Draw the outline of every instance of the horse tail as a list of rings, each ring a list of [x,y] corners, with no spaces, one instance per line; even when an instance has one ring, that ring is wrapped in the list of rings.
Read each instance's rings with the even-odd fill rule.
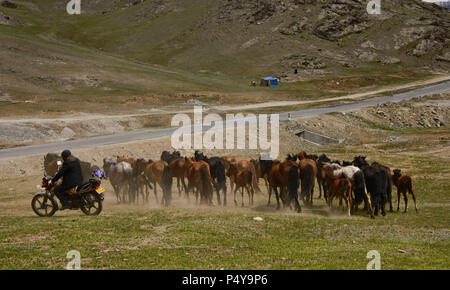
[[[320,170],[318,165],[317,168],[318,169],[316,174],[316,178],[319,189],[319,193],[321,197],[322,194],[322,185],[321,187],[322,183]]]
[[[214,175],[217,179],[216,190],[222,189],[226,190],[226,186],[225,165],[222,163],[224,162],[218,162],[214,167]]]
[[[367,195],[367,191],[365,183],[364,175],[362,171],[357,171],[353,176],[353,182],[354,180],[353,189],[355,196],[355,201],[358,205],[359,204],[364,200],[364,195]]]
[[[392,200],[392,182],[390,174],[388,170],[386,170],[387,187],[386,190],[387,195],[387,199],[390,203]]]
[[[411,178],[407,178],[406,180],[406,184],[408,191],[409,194],[414,194],[412,182]]]
[[[298,197],[299,181],[300,181],[298,171],[298,167],[294,166],[292,166],[289,171],[288,176],[288,192],[289,196],[288,207],[292,201],[293,199],[295,204],[296,210],[297,212],[301,212],[301,207],[298,201]]]
[[[219,183],[224,182],[226,182],[225,171],[225,164],[224,166],[223,162],[218,162],[216,166],[216,174]]]
[[[248,171],[248,175],[247,180],[248,178],[247,182],[248,184],[252,184],[253,179],[253,175],[251,171]]]
[[[136,186],[135,182],[131,168],[124,168],[124,170],[126,177],[128,181],[130,198],[130,202],[134,202],[135,201],[136,193]]]
[[[223,162],[219,162],[218,166],[217,167],[218,173],[217,171],[218,182],[221,187],[224,191],[224,193],[225,195],[227,190],[226,179],[226,170],[225,165]]]
[[[153,187],[147,177],[144,173],[141,173],[142,178],[143,177],[146,184],[149,188],[149,189],[153,189]]]
[[[346,195],[347,197],[351,202],[352,198],[352,183],[347,177],[346,180]]]
[[[213,193],[212,182],[210,176],[209,171],[206,167],[202,167],[200,172],[201,174],[202,186],[205,200],[209,203],[210,199],[210,196],[211,198]]]
[[[346,177],[344,180],[346,180],[342,183],[341,188],[341,192],[342,192],[344,196],[346,196],[349,188],[349,181]]]
[[[173,179],[171,170],[169,166],[165,166],[163,171],[162,178],[163,200],[164,199],[165,200],[164,204],[166,205],[164,206],[169,206],[171,201],[171,192]]]
[[[315,181],[315,176],[314,176],[312,167],[308,166],[305,167],[305,168],[301,170],[301,198],[304,199],[306,195],[307,199],[308,198]]]
[[[256,192],[261,192],[261,189],[259,187],[258,178],[256,172],[256,168],[252,162],[253,167],[252,167],[253,169],[249,171],[252,173],[252,180],[253,188],[254,188]]]
[[[294,166],[292,166],[289,171],[288,176],[288,187],[289,199],[291,200],[296,197],[298,193],[299,183],[298,167]]]

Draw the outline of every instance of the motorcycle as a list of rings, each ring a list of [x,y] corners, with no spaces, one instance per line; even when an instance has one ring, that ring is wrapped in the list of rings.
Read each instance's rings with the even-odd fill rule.
[[[102,177],[94,176],[85,183],[66,192],[68,196],[69,205],[68,209],[73,210],[81,209],[82,212],[87,215],[99,215],[103,208],[104,194],[105,190],[101,186],[101,181]],[[33,211],[39,216],[44,217],[48,217],[53,216],[58,209],[59,209],[54,190],[58,183],[50,183],[53,177],[45,174],[41,186],[44,191],[35,193],[31,203]]]

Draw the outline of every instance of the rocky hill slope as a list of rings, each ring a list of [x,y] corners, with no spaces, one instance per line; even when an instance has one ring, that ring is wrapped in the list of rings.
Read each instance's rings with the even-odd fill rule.
[[[45,86],[48,92],[55,88],[69,90],[73,87],[82,86],[95,89],[97,82],[107,81],[113,83],[117,80],[110,75],[124,70],[134,81],[126,81],[123,86],[136,86],[145,91],[150,88],[142,84],[151,77],[134,74],[128,70],[129,64],[122,69],[112,69],[106,64],[86,61],[78,48],[87,48],[95,60],[98,54],[107,54],[148,65],[156,65],[160,68],[183,71],[176,79],[185,83],[194,83],[184,75],[199,74],[210,76],[216,80],[231,79],[237,82],[269,74],[280,77],[284,81],[295,81],[327,76],[382,75],[393,72],[447,73],[450,66],[450,19],[448,10],[419,0],[383,0],[381,15],[369,15],[366,10],[367,0],[132,0],[106,0],[82,1],[82,15],[66,15],[66,1],[5,1],[16,5],[0,5],[0,75],[7,77],[15,77],[39,90]],[[16,73],[23,64],[20,57],[24,46],[32,50],[41,44],[37,60],[28,62],[26,67],[36,74],[43,63],[55,69],[61,62],[70,63],[50,76],[27,75],[22,77]],[[106,73],[100,76],[101,80],[90,79],[91,75],[70,73],[98,70],[100,66]],[[299,74],[293,74],[294,69],[298,69]],[[208,90],[207,84],[200,89]]]

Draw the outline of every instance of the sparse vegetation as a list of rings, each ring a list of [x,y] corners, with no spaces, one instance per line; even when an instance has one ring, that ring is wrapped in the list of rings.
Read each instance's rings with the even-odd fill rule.
[[[383,15],[377,18],[367,15],[364,1],[232,0],[165,0],[127,1],[82,1],[82,15],[70,16],[65,13],[66,0],[41,0],[37,1],[14,1],[14,6],[0,6],[0,103],[3,120],[1,126],[0,149],[59,140],[62,129],[74,133],[70,139],[148,128],[170,127],[171,114],[190,108],[195,101],[209,105],[250,105],[238,112],[271,113],[352,102],[350,98],[328,99],[369,92],[388,87],[399,89],[399,85],[434,79],[437,71],[446,77],[450,67],[448,33],[450,25],[447,11],[417,0],[383,0]],[[262,181],[253,207],[234,207],[232,193],[228,192],[228,206],[200,206],[179,196],[173,185],[173,206],[161,209],[150,194],[150,203],[145,205],[118,205],[109,181],[102,181],[106,191],[104,210],[100,216],[88,217],[79,212],[57,212],[53,218],[39,218],[32,211],[30,201],[42,177],[42,155],[0,160],[0,269],[64,269],[67,263],[66,254],[71,250],[81,251],[81,269],[366,269],[367,251],[380,251],[382,269],[449,269],[450,140],[448,105],[436,105],[448,101],[448,93],[399,104],[405,108],[366,109],[355,112],[331,114],[282,122],[280,136],[280,157],[303,150],[313,153],[325,153],[334,159],[350,160],[356,155],[366,155],[369,162],[376,161],[413,177],[420,212],[388,213],[373,220],[362,210],[349,217],[335,204],[331,210],[318,196],[317,185],[313,207],[304,207],[300,215],[287,208],[277,212],[273,196],[271,206],[267,206],[267,193]],[[171,150],[170,137],[73,150],[79,158],[100,166],[104,157],[123,155],[157,160],[163,150]],[[343,144],[318,147],[297,138],[293,133],[301,128],[344,140]],[[259,152],[244,149],[206,152],[210,155],[236,156],[240,159],[256,158]],[[281,78],[278,88],[251,87],[250,82],[269,75]],[[277,107],[276,101],[305,101],[312,103]],[[274,107],[250,106],[273,101]],[[192,156],[194,150],[183,150],[182,155]],[[381,94],[373,94],[359,97],[364,100]],[[392,200],[395,208],[397,199],[395,187]],[[229,111],[216,109],[222,117]]]

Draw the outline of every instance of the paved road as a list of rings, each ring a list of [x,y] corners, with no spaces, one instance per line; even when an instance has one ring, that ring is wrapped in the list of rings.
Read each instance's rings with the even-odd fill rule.
[[[166,136],[170,136],[176,128],[167,128],[163,129],[135,131],[112,135],[95,137],[62,142],[25,146],[0,150],[0,159],[15,157],[37,155],[42,155],[51,152],[59,152],[67,148],[74,149],[72,150],[87,148],[100,147],[105,145],[116,144],[149,139]],[[304,110],[295,111],[280,113],[280,120],[287,120],[289,112],[292,118],[307,117],[335,112],[343,112],[376,106],[388,102],[397,102],[431,94],[440,93],[450,91],[450,81],[443,83],[391,96],[377,98],[345,104]],[[202,129],[208,129],[207,126]]]

